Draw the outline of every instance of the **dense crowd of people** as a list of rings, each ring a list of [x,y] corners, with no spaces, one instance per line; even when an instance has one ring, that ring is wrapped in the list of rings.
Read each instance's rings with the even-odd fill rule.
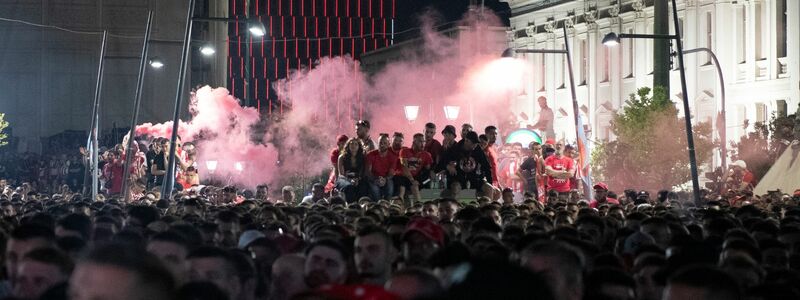
[[[161,195],[157,185],[163,180],[165,140],[155,138],[149,147],[140,146],[131,177],[141,194],[127,200],[113,182],[104,186],[103,196],[95,199],[72,189],[45,192],[22,177],[0,179],[0,244],[4,248],[0,299],[555,299],[800,299],[800,209],[800,194],[757,196],[733,189],[723,194],[704,192],[702,202],[690,201],[688,194],[664,190],[654,194],[595,183],[589,200],[582,197],[569,145],[530,143],[514,172],[501,176],[496,151],[497,129],[490,125],[481,136],[465,124],[458,140],[455,127],[447,125],[441,132],[444,139],[437,142],[435,125],[427,124],[424,133],[414,135],[410,148],[403,147],[403,134],[381,134],[374,142],[369,135],[369,122],[358,121],[354,138],[339,136],[331,155],[332,173],[328,181],[314,184],[309,195],[297,195],[290,185],[273,192],[264,184],[252,192],[232,187],[199,186],[199,179],[191,177],[193,145],[182,144],[177,182],[183,187],[171,195]],[[120,149],[112,149],[103,169],[118,168]],[[439,197],[424,202],[419,189],[440,189]]]

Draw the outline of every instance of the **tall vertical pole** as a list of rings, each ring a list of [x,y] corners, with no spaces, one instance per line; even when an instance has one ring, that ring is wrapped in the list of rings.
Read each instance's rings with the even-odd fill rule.
[[[576,140],[580,138],[580,130],[582,130],[581,125],[579,121],[579,109],[576,92],[572,60],[569,42],[568,32],[565,24],[562,28],[563,29],[564,39],[565,51],[564,55],[566,56],[569,80],[570,84],[571,95],[573,111],[575,127]],[[592,199],[591,190],[586,190],[588,191],[584,191],[584,196],[585,195]]]
[[[700,188],[698,176],[697,164],[695,150],[689,102],[689,96],[687,90],[686,78],[684,65],[683,48],[677,10],[676,1],[672,0],[672,5],[673,19],[675,31],[675,41],[677,49],[677,53],[679,64],[679,68],[683,100],[685,122],[691,174],[692,180],[694,201],[696,206],[701,206]]]
[[[99,105],[102,89],[102,83],[105,57],[105,53],[107,46],[108,31],[104,29],[102,40],[95,90],[89,141],[90,146],[87,150],[91,151],[90,165],[88,165],[86,169],[92,173],[90,177],[92,181],[91,186],[91,197],[92,201],[96,201],[99,186],[98,161],[98,153],[99,149],[98,144],[99,118]],[[84,179],[84,191],[87,185]]]
[[[190,48],[191,36],[193,22],[192,19],[194,12],[196,0],[190,0],[186,20],[185,32],[181,57],[175,103],[173,119],[173,126],[170,141],[169,155],[165,178],[162,184],[162,198],[170,199],[175,180],[176,152],[176,142],[178,134],[181,103],[184,95],[184,86]]]
[[[123,171],[122,191],[125,202],[131,201],[129,192],[130,186],[129,180],[130,176],[130,165],[134,156],[137,154],[131,150],[134,144],[136,126],[138,121],[138,117],[142,95],[143,83],[146,70],[146,66],[148,58],[149,42],[151,32],[153,12],[149,11],[143,43],[136,89],[134,102],[132,112],[132,116],[130,130],[128,134],[128,139],[125,152],[125,161]]]
[[[664,87],[668,94],[670,90],[670,48],[668,39],[655,39],[653,42],[653,60],[654,64],[653,77],[653,87],[660,86]],[[669,13],[668,0],[654,0],[654,29],[653,33],[657,35],[669,35]],[[676,25],[676,31],[678,30]]]

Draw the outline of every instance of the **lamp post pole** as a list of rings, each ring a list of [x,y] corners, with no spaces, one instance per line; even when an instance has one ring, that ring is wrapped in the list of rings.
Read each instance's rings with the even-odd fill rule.
[[[684,61],[684,54],[680,30],[680,23],[677,12],[676,0],[671,0],[673,16],[673,23],[676,33],[672,35],[658,34],[618,34],[610,33],[603,38],[603,43],[607,45],[614,45],[618,44],[620,38],[635,38],[660,39],[670,39],[675,40],[679,65],[679,69],[681,84],[683,108],[685,121],[689,159],[694,201],[696,206],[700,206],[702,203],[700,195],[700,189],[694,141],[689,103],[689,98],[687,88]]]
[[[98,154],[99,148],[98,144],[99,122],[99,113],[100,99],[102,91],[102,85],[105,55],[107,45],[108,31],[104,29],[102,40],[99,63],[96,84],[93,106],[91,125],[89,135],[90,135],[89,139],[90,149],[86,149],[90,152],[89,164],[85,167],[92,173],[90,177],[92,181],[91,186],[91,197],[92,201],[96,201],[99,186],[98,161]],[[84,179],[84,190],[87,185]]]
[[[714,52],[708,48],[701,47],[682,51],[685,54],[701,52],[707,53],[711,58],[716,68],[720,89],[720,104],[718,114],[716,117],[721,119],[715,121],[715,126],[721,126],[717,129],[720,137],[721,166],[724,173],[727,169],[727,139],[726,116],[726,96],[724,79],[720,64]]]
[[[176,155],[176,142],[178,133],[179,125],[180,108],[184,94],[185,76],[190,48],[191,35],[193,22],[192,19],[194,14],[195,4],[196,0],[190,0],[185,23],[186,23],[179,70],[179,75],[176,94],[173,118],[172,130],[170,140],[170,145],[165,177],[162,184],[162,198],[170,199],[174,184],[175,179]]]
[[[142,94],[143,84],[148,57],[149,45],[149,40],[151,32],[153,12],[149,11],[141,56],[133,109],[133,113],[131,121],[131,125],[125,150],[125,160],[123,170],[122,191],[125,203],[131,201],[129,192],[130,186],[129,180],[130,174],[130,165],[134,155],[137,153],[131,150],[134,144],[135,134],[135,128],[137,124],[140,105]]]
[[[170,197],[175,183],[176,153],[176,143],[180,121],[179,117],[181,104],[184,93],[185,77],[190,49],[191,35],[194,21],[217,22],[235,23],[240,22],[247,22],[251,20],[209,17],[193,17],[196,0],[190,0],[186,22],[186,29],[183,42],[183,47],[179,72],[179,78],[177,88],[173,118],[173,124],[170,141],[170,148],[167,165],[166,174],[162,186],[162,197]],[[259,36],[264,35],[265,31],[262,24],[258,23],[261,26]],[[248,29],[252,35],[256,35],[252,27]],[[249,92],[245,92],[245,104],[247,104],[247,96]]]
[[[691,176],[692,178],[693,194],[696,207],[701,205],[700,188],[699,182],[694,140],[690,109],[689,104],[689,98],[687,89],[685,69],[683,53],[683,48],[680,29],[680,21],[678,17],[676,1],[672,0],[673,21],[675,30],[675,42],[677,49],[680,76],[683,98],[684,114],[687,137],[687,142],[689,155]]]

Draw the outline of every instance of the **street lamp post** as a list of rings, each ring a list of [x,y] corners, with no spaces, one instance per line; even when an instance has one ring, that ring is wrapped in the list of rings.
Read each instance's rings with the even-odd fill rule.
[[[727,169],[727,139],[726,116],[726,96],[724,79],[720,64],[714,52],[708,48],[701,47],[682,51],[685,54],[701,52],[707,53],[711,58],[716,68],[720,89],[720,104],[718,113],[716,117],[722,120],[716,120],[715,125],[716,126],[722,125],[718,129],[720,137],[721,166],[724,173]]]
[[[170,148],[165,178],[162,184],[162,197],[170,197],[174,186],[176,161],[176,142],[178,133],[179,125],[180,108],[184,94],[185,76],[188,63],[188,58],[190,50],[191,34],[194,21],[217,22],[225,22],[229,23],[244,22],[249,23],[248,29],[251,34],[255,36],[262,36],[267,34],[263,24],[254,20],[222,18],[195,18],[194,13],[196,0],[190,0],[185,23],[186,23],[181,58],[173,118],[172,130],[170,140]]]
[[[130,185],[129,181],[130,173],[130,165],[133,158],[131,157],[137,154],[131,150],[134,143],[136,124],[137,124],[145,73],[147,57],[149,49],[149,40],[151,32],[153,12],[149,11],[142,49],[142,55],[140,61],[139,70],[133,108],[133,113],[131,121],[131,125],[125,150],[125,162],[123,168],[123,176],[121,193],[124,193],[123,198],[125,202],[129,202],[131,200],[129,191]]]
[[[99,124],[99,113],[100,99],[102,88],[102,83],[106,50],[107,46],[108,31],[104,29],[102,40],[100,55],[93,106],[92,118],[89,136],[89,146],[87,151],[90,151],[88,161],[89,163],[85,168],[91,172],[91,192],[90,192],[92,201],[96,201],[99,187],[98,160],[98,154],[99,148],[98,144]],[[84,180],[84,192],[87,185],[85,184],[86,180]]]
[[[674,40],[676,45],[683,100],[683,104],[690,166],[692,181],[694,202],[697,206],[701,205],[700,189],[696,158],[689,103],[684,64],[684,54],[680,31],[680,21],[678,17],[676,2],[675,0],[671,0],[674,26],[676,33],[671,35],[655,34],[621,34],[609,33],[604,37],[603,42],[606,46],[614,46],[618,44],[621,38],[669,39]]]

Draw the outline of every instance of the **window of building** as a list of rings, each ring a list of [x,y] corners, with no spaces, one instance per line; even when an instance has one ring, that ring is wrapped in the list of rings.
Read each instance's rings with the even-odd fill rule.
[[[545,91],[546,89],[546,67],[545,54],[541,52],[538,56],[539,83],[540,85],[539,91]]]
[[[776,48],[777,53],[776,54],[778,58],[782,58],[787,56],[787,6],[786,0],[777,0],[776,3],[776,14],[777,12],[776,21],[776,39],[777,43]]]
[[[588,45],[586,39],[581,39],[580,42],[581,67],[580,72],[580,85],[586,85],[588,76],[587,76],[589,68]]]
[[[611,65],[610,55],[611,51],[605,46],[601,44],[600,48],[602,49],[602,75],[601,77],[602,81],[600,82],[608,82],[610,78],[609,73],[610,75],[610,63]]]
[[[764,124],[767,120],[767,108],[765,104],[763,103],[756,103],[756,121],[755,119],[756,124]]]
[[[753,21],[755,28],[754,33],[755,52],[755,56],[756,60],[761,60],[766,59],[766,51],[769,47],[765,44],[768,40],[769,34],[770,33],[763,30],[769,28],[768,26],[762,26],[764,6],[759,3],[755,3]]]
[[[785,100],[777,100],[776,103],[777,108],[776,109],[777,113],[777,117],[786,117],[787,115],[787,101]]]
[[[558,89],[560,89],[565,88],[566,66],[566,55],[558,55],[560,63],[560,66],[557,68],[558,72],[556,78],[558,78]],[[565,44],[561,42],[559,49],[565,49]]]
[[[747,53],[746,49],[747,45],[747,14],[744,6],[738,6],[736,13],[736,32],[738,37],[736,42],[737,52],[737,58],[740,63],[745,63],[747,59]]]
[[[710,11],[706,13],[706,40],[705,47],[713,51],[713,19],[712,14]],[[712,62],[712,58],[710,54],[707,54],[707,60],[706,64],[711,64]]]
[[[626,46],[623,51],[623,59],[625,59],[624,72],[623,74],[626,74],[625,78],[630,78],[634,77],[634,64],[635,60],[634,59],[635,53],[634,48],[636,39],[629,39],[625,42]],[[627,30],[629,34],[633,34],[634,30],[632,28]]]

